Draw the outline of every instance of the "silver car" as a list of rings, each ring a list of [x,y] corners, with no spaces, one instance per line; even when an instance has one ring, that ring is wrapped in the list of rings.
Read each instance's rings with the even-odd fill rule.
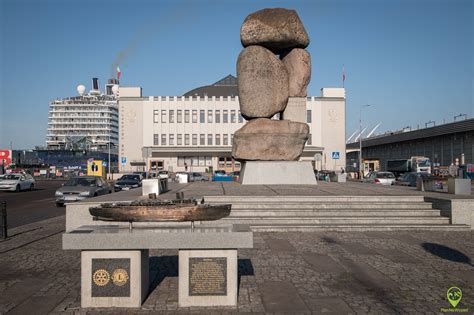
[[[112,189],[110,185],[100,177],[96,176],[82,176],[73,178],[68,181],[60,188],[55,192],[56,204],[58,206],[63,206],[65,203],[79,201],[89,198],[110,193],[112,193]]]
[[[0,182],[0,190],[7,191],[14,191],[19,192],[23,190],[34,190],[35,180],[31,175],[27,174],[9,174],[4,176]]]

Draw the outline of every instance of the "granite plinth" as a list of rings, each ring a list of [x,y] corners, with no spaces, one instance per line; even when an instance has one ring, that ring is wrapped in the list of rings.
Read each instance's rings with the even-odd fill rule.
[[[122,226],[105,225],[103,226],[83,226],[75,230],[63,234],[63,249],[70,250],[109,250],[152,249],[224,249],[253,248],[253,235],[248,226],[244,225],[206,226],[198,226],[192,231],[190,224],[188,227],[178,226],[177,227],[135,228],[131,230]]]
[[[317,185],[317,183],[311,162],[307,161],[247,161],[243,164],[240,179],[241,185]]]

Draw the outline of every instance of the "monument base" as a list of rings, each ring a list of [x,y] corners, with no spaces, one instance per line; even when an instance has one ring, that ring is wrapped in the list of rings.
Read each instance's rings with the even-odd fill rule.
[[[247,161],[242,163],[242,167],[240,177],[240,183],[243,185],[317,185],[317,183],[311,161]]]

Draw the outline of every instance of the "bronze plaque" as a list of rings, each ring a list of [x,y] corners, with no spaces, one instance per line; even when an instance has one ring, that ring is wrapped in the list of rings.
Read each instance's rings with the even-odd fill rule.
[[[114,259],[92,259],[92,278],[91,285],[92,283],[91,297],[130,297],[130,259],[126,258],[118,258]]]
[[[189,259],[189,296],[223,296],[227,295],[227,257],[193,257]]]

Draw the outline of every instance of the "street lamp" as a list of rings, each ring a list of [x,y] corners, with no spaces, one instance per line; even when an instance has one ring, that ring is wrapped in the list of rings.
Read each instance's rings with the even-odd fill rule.
[[[362,180],[363,175],[362,162],[362,108],[373,106],[371,105],[367,104],[365,105],[361,105],[360,107],[359,126],[359,171],[360,177]]]
[[[454,116],[454,121],[456,121],[458,117],[460,117],[458,118],[464,117],[465,121],[467,119],[467,115],[465,114],[460,114],[456,116]]]

